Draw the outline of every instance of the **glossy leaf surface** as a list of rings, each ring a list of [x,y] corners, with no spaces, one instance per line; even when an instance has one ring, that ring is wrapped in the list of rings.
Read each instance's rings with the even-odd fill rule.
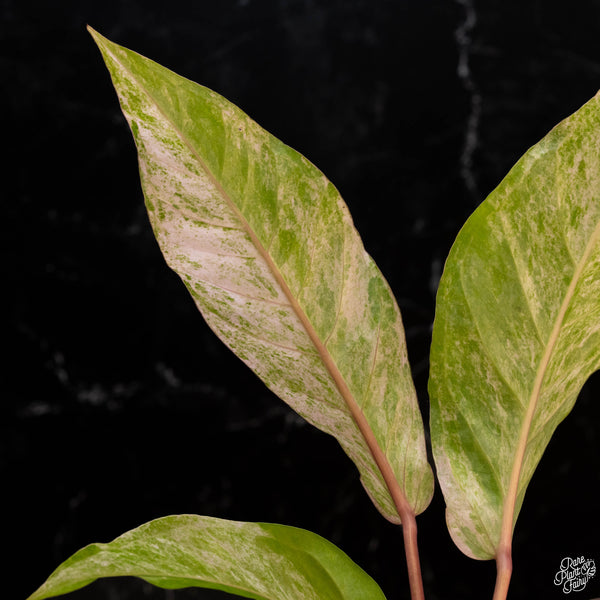
[[[74,591],[104,577],[134,576],[166,589],[189,587],[211,588],[247,598],[265,600],[386,600],[379,586],[338,548],[316,534],[300,529],[280,525],[237,522],[193,515],[178,515],[158,519],[141,526],[106,544],[92,544],[82,549],[64,562],[28,600],[41,600]]]
[[[417,514],[429,504],[433,488],[432,474],[426,458],[423,427],[408,363],[400,313],[389,286],[365,250],[346,207],[334,186],[309,161],[276,139],[223,97],[93,33],[108,68],[137,145],[142,184],[153,229],[168,264],[180,275],[210,327],[277,394],[313,425],[335,436],[358,467],[363,484],[378,508],[390,520],[399,522],[397,504],[404,502]]]
[[[462,551],[473,558],[494,558],[501,544],[507,548],[530,479],[556,427],[571,410],[584,383],[600,365],[600,96],[596,96],[529,150],[467,222],[451,250],[439,288],[431,354],[430,390],[432,443],[438,474],[447,504],[447,520],[452,537]]]

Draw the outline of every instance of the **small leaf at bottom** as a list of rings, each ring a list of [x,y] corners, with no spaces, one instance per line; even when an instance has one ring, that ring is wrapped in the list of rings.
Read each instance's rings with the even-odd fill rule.
[[[341,550],[323,538],[308,531],[283,525],[239,522],[194,515],[177,515],[154,520],[126,533],[109,543],[86,546],[64,562],[28,600],[43,600],[79,589],[102,577],[134,576],[166,589],[193,587],[216,589],[247,598],[265,600],[386,600],[377,584]]]

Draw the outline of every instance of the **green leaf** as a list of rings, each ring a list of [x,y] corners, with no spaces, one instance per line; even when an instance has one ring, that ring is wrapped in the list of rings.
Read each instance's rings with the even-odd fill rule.
[[[109,70],[138,149],[141,179],[151,223],[167,263],[180,275],[210,327],[277,394],[309,422],[335,437],[358,467],[363,484],[379,510],[390,520],[399,523],[398,506],[418,514],[428,506],[433,490],[433,478],[426,457],[424,432],[407,358],[401,315],[389,286],[365,250],[346,207],[334,186],[305,158],[270,135],[226,99],[91,31]]]
[[[432,443],[438,474],[447,504],[447,522],[454,541],[465,554],[480,559],[493,558],[500,549],[509,549],[515,524],[527,486],[556,427],[571,410],[585,381],[600,365],[600,95],[596,96],[526,153],[497,188],[467,221],[451,250],[439,288],[431,354],[430,390]]]
[[[138,577],[162,588],[175,589],[186,587],[212,588],[247,598],[263,600],[386,600],[377,584],[340,549],[316,534],[300,529],[281,525],[230,521],[194,515],[177,515],[154,520],[126,533],[107,544],[92,544],[83,548],[59,566],[48,579],[28,600],[41,600],[74,591],[104,577],[129,576]]]

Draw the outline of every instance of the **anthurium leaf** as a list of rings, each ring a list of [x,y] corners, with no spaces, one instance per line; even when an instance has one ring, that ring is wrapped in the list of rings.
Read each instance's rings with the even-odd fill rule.
[[[431,353],[430,391],[432,443],[437,470],[447,505],[447,522],[454,541],[466,555],[485,560],[510,547],[514,527],[527,486],[556,427],[571,410],[585,381],[600,365],[600,95],[596,96],[528,151],[466,223],[452,249],[439,287]]]
[[[48,579],[28,600],[41,600],[74,591],[104,577],[131,576],[138,577],[162,588],[173,589],[188,587],[212,588],[247,598],[262,600],[386,600],[377,584],[341,550],[320,536],[305,530],[281,525],[239,522],[194,515],[175,515],[154,520],[126,533],[109,543],[88,545],[61,564]]]
[[[408,363],[400,313],[389,286],[365,250],[346,207],[334,186],[305,158],[269,134],[225,98],[91,32],[104,57],[137,146],[143,190],[154,232],[168,264],[180,275],[210,327],[277,394],[312,424],[335,437],[360,470],[361,480],[377,507],[389,519],[398,523],[399,503],[416,514],[425,509],[433,492],[432,474],[426,458],[423,427]]]

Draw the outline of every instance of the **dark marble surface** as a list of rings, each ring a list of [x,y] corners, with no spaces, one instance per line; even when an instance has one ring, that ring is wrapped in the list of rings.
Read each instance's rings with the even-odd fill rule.
[[[147,520],[168,514],[191,512],[235,519],[281,522],[313,530],[337,543],[380,582],[389,600],[408,597],[400,530],[381,518],[363,492],[354,469],[335,441],[306,425],[271,394],[208,330],[176,276],[165,267],[144,213],[134,147],[99,55],[84,24],[229,97],[262,125],[317,164],[341,190],[368,249],[392,285],[404,315],[410,357],[423,409],[427,416],[427,360],[436,284],[447,252],[461,224],[525,150],[600,89],[600,1],[359,0],[79,1],[4,0],[0,5],[0,60],[6,151],[3,185],[3,276],[7,318],[0,426],[0,469],[7,563],[3,564],[3,597],[24,599],[62,559],[90,541],[106,541]],[[558,430],[530,486],[516,529],[511,599],[563,597],[551,582],[562,556],[585,554],[600,563],[600,519],[598,515],[600,388],[597,376],[587,385],[573,413]],[[440,490],[418,522],[427,600],[491,598],[495,565],[469,560],[454,547],[445,528]],[[107,581],[72,595],[73,599],[187,599],[225,596],[199,591],[169,592],[126,581]],[[579,598],[600,597],[600,574]]]

